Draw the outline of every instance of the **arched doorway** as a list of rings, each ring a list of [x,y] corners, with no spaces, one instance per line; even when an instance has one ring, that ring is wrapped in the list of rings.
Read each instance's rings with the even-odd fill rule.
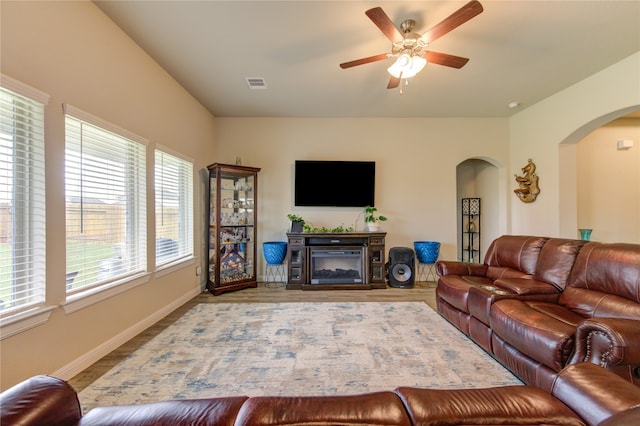
[[[461,202],[462,198],[481,198],[480,240],[480,259],[483,260],[488,246],[493,240],[505,232],[506,204],[505,190],[506,186],[505,168],[496,161],[489,158],[472,158],[461,162],[456,166],[457,204],[457,256],[461,256],[462,245]]]
[[[639,111],[637,106],[605,115],[586,124],[562,142],[559,147],[560,186],[560,230],[562,235],[578,238],[578,228],[593,229],[592,239],[607,242],[621,241],[625,242],[640,243],[640,135],[640,114],[627,115],[631,112]],[[628,150],[617,150],[617,140],[626,138],[636,139],[633,147]]]

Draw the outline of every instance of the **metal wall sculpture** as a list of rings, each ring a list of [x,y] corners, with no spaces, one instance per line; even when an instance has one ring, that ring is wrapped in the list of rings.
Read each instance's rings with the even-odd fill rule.
[[[521,168],[522,174],[521,176],[514,174],[518,187],[513,191],[523,203],[530,203],[535,201],[540,191],[538,183],[538,177],[535,172],[536,166],[531,159],[528,159],[528,164]]]

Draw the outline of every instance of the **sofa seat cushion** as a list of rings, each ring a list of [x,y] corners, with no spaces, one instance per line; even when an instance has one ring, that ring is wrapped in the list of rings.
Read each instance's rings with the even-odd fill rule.
[[[469,313],[468,302],[469,289],[473,287],[487,286],[491,286],[492,281],[487,278],[475,276],[467,276],[450,275],[440,277],[436,291],[437,298],[440,298],[452,306],[466,313]]]
[[[402,387],[395,389],[405,403],[413,424],[420,425],[496,425],[500,424],[517,425],[585,425],[582,421],[567,407],[548,393],[538,388],[527,386],[511,386],[480,389],[451,389],[445,390]]]
[[[640,304],[634,302],[623,297],[598,291],[587,289],[571,287],[567,287],[559,298],[558,303],[568,309],[587,317],[598,317],[602,318],[607,317],[612,318],[631,319],[640,320]]]
[[[566,364],[573,351],[575,335],[577,325],[583,318],[569,310],[553,303],[532,301],[525,301],[514,299],[505,299],[494,302],[491,308],[489,322],[493,332],[528,357],[546,366],[555,371],[560,371]]]

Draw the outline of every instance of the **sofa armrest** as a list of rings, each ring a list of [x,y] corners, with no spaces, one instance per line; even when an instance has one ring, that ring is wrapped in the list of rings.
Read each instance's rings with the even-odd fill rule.
[[[487,265],[475,263],[452,261],[446,261],[440,260],[436,262],[436,271],[439,276],[451,275],[472,276],[477,276],[486,277]]]
[[[581,417],[590,426],[595,426],[620,413],[628,410],[632,410],[640,404],[640,392],[639,388],[612,372],[591,363],[578,363],[566,367],[559,372],[552,386],[551,393]]]
[[[76,425],[81,417],[81,408],[76,392],[66,381],[54,377],[39,375],[26,380],[6,390],[0,394],[0,425],[16,425],[27,426],[34,425],[67,426]]]
[[[620,365],[640,365],[640,320],[613,318],[589,318],[579,324],[576,331],[575,353],[569,363],[588,362],[605,367]]]
[[[541,389],[531,386],[502,386],[498,387],[467,389],[438,389],[403,387],[396,388],[396,392],[402,399],[413,425],[418,425],[542,425],[585,426],[575,413],[560,401]]]
[[[78,426],[116,426],[127,425],[146,426],[169,425],[204,425],[233,426],[238,413],[249,397],[243,396],[232,397],[173,400],[131,405],[102,406],[91,409],[82,419]]]

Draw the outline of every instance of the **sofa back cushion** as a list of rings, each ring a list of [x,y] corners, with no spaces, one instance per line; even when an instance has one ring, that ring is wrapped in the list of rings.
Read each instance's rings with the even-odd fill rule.
[[[640,245],[624,243],[603,243],[591,242],[584,245],[578,255],[567,286],[559,298],[559,303],[568,308],[586,317],[611,317],[636,319],[640,318]]]
[[[582,240],[569,239],[551,238],[541,248],[534,276],[536,280],[542,281],[553,285],[560,290],[563,290],[567,284],[577,256],[580,250],[587,242]]]
[[[539,254],[541,250],[548,238],[542,237],[505,235],[498,238],[492,242],[487,251],[484,262],[489,267],[487,275],[489,278],[494,279],[509,277],[515,277],[534,274]]]

